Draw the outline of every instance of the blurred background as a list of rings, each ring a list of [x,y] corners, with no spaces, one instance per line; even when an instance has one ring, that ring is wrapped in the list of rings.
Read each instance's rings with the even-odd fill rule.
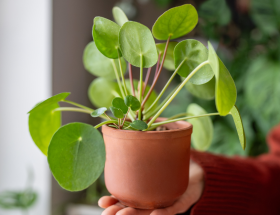
[[[280,0],[274,0],[105,0],[39,0],[0,0],[0,215],[17,215],[21,214],[30,215],[88,215],[101,214],[101,210],[94,206],[100,196],[107,193],[104,183],[103,176],[87,190],[82,192],[72,193],[62,190],[50,174],[45,156],[37,148],[28,133],[28,117],[27,112],[38,102],[60,92],[71,92],[70,100],[89,106],[93,106],[87,95],[88,87],[95,77],[84,70],[82,59],[84,47],[92,40],[91,32],[94,16],[101,16],[113,20],[111,10],[113,6],[119,6],[124,10],[130,20],[135,20],[151,28],[157,17],[169,8],[189,3],[195,6],[199,14],[199,22],[196,28],[183,39],[192,38],[199,40],[205,44],[209,40],[214,44],[220,57],[226,65],[235,81],[238,93],[237,104],[242,117],[247,138],[247,148],[244,152],[240,146],[235,128],[231,119],[227,117],[218,117],[212,118],[214,123],[214,140],[208,151],[229,156],[235,155],[246,156],[255,156],[267,152],[266,137],[267,132],[280,121]],[[186,111],[186,107],[193,102],[197,103],[210,112],[215,110],[215,105],[213,100],[208,101],[199,99],[183,89],[162,116],[169,116]],[[63,113],[63,123],[77,121],[93,124],[97,123],[96,119],[77,113]],[[155,89],[159,92],[171,74],[170,71],[164,70]],[[178,77],[174,81],[173,85],[177,84],[182,80]]]

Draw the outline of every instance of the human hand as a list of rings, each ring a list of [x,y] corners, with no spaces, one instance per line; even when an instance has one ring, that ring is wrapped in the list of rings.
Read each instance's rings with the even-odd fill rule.
[[[190,163],[189,176],[189,183],[188,187],[186,191],[173,205],[166,208],[153,210],[144,210],[136,209],[129,207],[127,207],[119,203],[117,199],[112,196],[105,196],[101,198],[98,203],[101,208],[106,208],[101,215],[173,215],[186,212],[192,205],[198,201],[201,196],[203,191],[204,183],[203,169],[195,162],[191,161]]]

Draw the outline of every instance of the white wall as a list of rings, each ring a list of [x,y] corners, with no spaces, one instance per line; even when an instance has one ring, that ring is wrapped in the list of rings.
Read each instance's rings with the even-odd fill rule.
[[[39,199],[35,207],[30,211],[30,215],[50,215],[50,175],[45,156],[37,149],[29,135],[28,128],[28,117],[27,113],[37,102],[47,98],[51,95],[51,0],[0,0],[0,192],[7,190],[16,190],[25,188],[27,176],[27,170],[30,166],[34,171],[35,177],[34,188],[39,192]],[[0,215],[14,215],[23,214],[18,211],[4,211],[0,209]]]

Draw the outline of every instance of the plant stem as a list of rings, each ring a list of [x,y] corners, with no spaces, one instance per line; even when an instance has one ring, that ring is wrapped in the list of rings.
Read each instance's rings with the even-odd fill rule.
[[[155,73],[153,81],[153,83],[156,79],[157,74],[159,69],[160,61],[160,60],[162,53],[160,52],[158,57],[158,61],[156,67]]]
[[[120,128],[121,122],[119,118],[118,119],[118,126],[120,130]]]
[[[109,121],[105,121],[100,123],[93,128],[97,128],[96,129],[102,126],[103,125],[113,123],[111,124],[115,123],[119,123],[115,120],[107,120]]]
[[[125,82],[125,80],[122,67],[121,62],[121,58],[119,53],[119,49],[118,51],[118,55],[119,65],[121,75],[124,88],[125,92],[125,96],[129,95],[128,94]]]
[[[186,120],[194,118],[197,118],[209,116],[220,115],[219,113],[211,113],[209,114],[205,114],[196,116],[192,116],[180,118],[173,119],[160,122],[152,124],[153,125],[149,128],[144,131],[152,130],[161,125],[167,124],[170,123],[179,121]]]
[[[109,120],[112,120],[111,117],[109,117],[106,113],[105,111],[104,114]],[[116,127],[118,127],[117,124],[113,123]]]
[[[89,110],[92,112],[94,111],[94,110],[88,107],[82,105],[75,102],[73,102],[68,100],[64,100],[61,102],[65,102],[73,105],[84,109]]]
[[[157,72],[156,77],[150,88],[150,89],[146,96],[144,100],[141,104],[141,107],[143,107],[151,94],[155,86],[156,82],[157,82],[162,70],[166,55],[168,46],[169,45],[170,37],[172,36],[169,36],[168,40],[167,40],[163,56],[162,61],[160,67]]]
[[[163,106],[156,114],[151,120],[148,124],[148,126],[149,128],[152,124],[159,116],[165,109],[175,97],[179,92],[191,78],[197,71],[205,65],[209,63],[208,59],[207,61],[205,61],[198,65],[185,79],[179,86],[174,93]]]
[[[124,130],[128,129],[130,126],[130,125],[126,127],[125,126]]]
[[[94,111],[86,110],[81,108],[69,107],[60,107],[53,110],[56,111],[69,111],[78,112],[90,114]]]
[[[150,111],[159,100],[162,96],[170,84],[172,80],[173,80],[176,75],[178,71],[186,60],[187,59],[183,60],[173,73],[169,80],[168,81],[160,93],[149,108],[148,108],[146,112]]]
[[[121,83],[117,69],[116,64],[114,59],[111,60],[114,70],[115,74],[119,88],[121,92],[123,99],[125,96],[122,85],[121,84]]]
[[[153,113],[148,114],[148,112],[144,113],[147,114],[149,115],[145,115],[144,120],[144,121],[147,120],[157,112],[160,110],[160,109],[168,100],[173,94],[179,86],[179,85],[173,89],[169,94],[160,104],[156,109],[151,112]],[[149,113],[151,111],[150,109]]]
[[[139,81],[140,85],[139,90],[139,101],[141,105],[142,99],[142,88],[143,84],[142,86],[143,78],[143,57],[141,53],[140,58],[140,77]],[[142,110],[140,107],[138,114],[138,119],[141,120],[142,118],[141,119],[142,115]]]
[[[118,129],[119,129],[119,127],[114,125],[117,125],[115,124],[113,125],[109,125],[107,126],[112,127]]]
[[[104,115],[110,120],[113,120],[107,115],[104,111]]]
[[[135,95],[135,91],[133,81],[132,66],[130,63],[128,63],[129,67],[129,79],[130,77],[131,90],[134,97]]]
[[[128,115],[129,119],[133,122],[135,119],[136,118],[136,114],[135,114],[132,112],[131,111]]]
[[[149,69],[148,67],[147,73],[145,78],[145,82],[144,87],[142,92],[143,96],[146,89],[148,82],[148,81],[150,77],[152,67],[150,67]]]
[[[189,116],[194,114],[186,113],[179,113],[181,114],[177,114],[173,116],[168,118],[168,120],[174,119],[182,116],[186,116],[190,115]]]
[[[95,110],[89,110],[80,108],[70,107],[60,107],[53,110],[54,111],[67,111],[78,112],[90,114]],[[105,114],[104,116],[103,114],[99,116],[100,118],[107,119],[105,116]]]
[[[129,107],[127,112],[123,120],[123,122],[120,128],[122,128],[124,124],[124,123],[126,120],[128,114],[131,108],[132,107]]]

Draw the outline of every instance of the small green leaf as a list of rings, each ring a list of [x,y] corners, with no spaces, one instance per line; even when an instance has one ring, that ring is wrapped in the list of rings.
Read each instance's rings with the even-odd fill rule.
[[[153,104],[153,103],[157,97],[158,96],[155,90],[153,90],[150,96],[144,106],[146,110],[147,109]],[[129,92],[129,94],[132,94],[131,85],[130,81],[131,80],[127,79],[125,81],[127,88]],[[137,84],[139,83],[138,80],[133,80],[134,90],[135,88],[135,92],[137,95],[137,90],[139,85]],[[150,88],[150,85],[147,85],[147,86],[144,93],[143,97],[145,97],[147,94]],[[158,103],[150,110],[152,111],[156,109],[158,105]]]
[[[118,108],[114,107],[110,107],[110,109],[113,114],[116,118],[122,119],[124,116],[124,114],[122,110]]]
[[[118,7],[113,7],[112,11],[113,15],[113,16],[115,20],[118,25],[122,26],[124,23],[129,21],[125,13]]]
[[[112,102],[112,106],[121,110],[122,110],[123,114],[126,114],[128,110],[128,108],[125,103],[123,99],[119,97],[117,97],[113,99]]]
[[[103,108],[99,108],[93,111],[91,114],[92,117],[98,117],[103,114],[107,111],[107,108],[105,107],[101,107]]]
[[[99,51],[106,57],[115,59],[118,58],[119,44],[118,40],[119,34],[120,26],[110,20],[107,19],[102,17],[95,17],[94,20],[94,24],[92,32],[93,37],[96,45]]]
[[[230,112],[233,118],[237,131],[241,146],[242,146],[243,150],[245,150],[246,146],[246,140],[245,133],[241,117],[239,112],[236,106],[233,106],[233,107]]]
[[[108,80],[104,78],[96,78],[90,85],[89,89],[88,90],[88,95],[90,100],[94,106],[99,107],[104,107],[109,108],[111,105],[112,100],[120,95],[121,95],[119,88],[117,83],[110,80]]]
[[[122,52],[124,58],[131,64],[137,67],[140,67],[140,63],[141,55],[143,58],[143,68],[147,68],[151,67],[156,64],[158,60],[158,56],[156,47],[155,42],[150,30],[145,26],[139,23],[130,21],[123,24],[119,33],[119,40],[120,48]]]
[[[83,63],[86,70],[92,74],[99,77],[103,77],[107,79],[116,79],[115,74],[112,62],[112,59],[110,59],[103,55],[97,48],[94,41],[91,41],[86,47],[84,51],[83,58]],[[125,61],[122,57],[121,59],[123,71],[125,74],[126,70],[126,63]],[[116,59],[116,62],[119,75],[120,74],[119,65],[119,63]]]
[[[97,129],[90,125],[82,123],[70,123],[60,128],[54,135],[49,146],[48,155],[48,161],[50,169],[54,177],[63,188],[70,191],[79,191],[85,189],[98,179],[104,169],[105,159],[105,148],[102,136]]]
[[[156,21],[152,29],[153,34],[156,39],[161,40],[167,40],[171,35],[170,39],[175,39],[185,35],[194,29],[194,28],[197,24],[198,20],[198,15],[196,10],[193,6],[189,4],[186,4],[181,6],[172,8],[167,11],[160,16]]]
[[[133,121],[130,125],[132,128],[139,130],[144,130],[148,128],[147,122],[146,124],[144,121],[138,120]]]
[[[187,77],[197,66],[208,59],[208,52],[206,47],[200,42],[196,40],[191,39],[187,39],[177,44],[174,50],[175,67],[177,68],[181,63],[183,60],[184,62],[183,64],[178,71],[178,74],[183,77]],[[196,72],[190,80],[191,83],[198,85],[203,84],[208,82],[212,79],[214,75],[209,65],[205,65]]]
[[[206,117],[195,118],[187,120],[193,125],[192,141],[194,148],[198,150],[203,151],[207,150],[211,144],[213,137],[213,125],[210,117],[206,115]],[[207,114],[207,113],[203,108],[198,105],[194,103],[193,103],[189,105],[187,109],[187,113],[196,116],[200,115]]]
[[[223,63],[218,57],[213,47],[209,41],[208,45],[209,49],[209,58],[208,56],[209,63],[215,75],[216,82],[215,91],[215,99],[216,107],[221,116],[225,116],[226,115],[230,112],[236,101],[237,95],[235,84],[229,72]]]
[[[185,86],[188,91],[193,95],[197,97],[202,99],[209,100],[214,99],[215,95],[215,77],[213,77],[210,81],[206,83],[201,85],[197,85],[193,84],[189,81]],[[185,79],[181,77],[182,82]]]
[[[178,42],[172,42],[174,41],[170,42],[169,43],[167,50],[165,59],[164,64],[163,66],[168,70],[174,71],[175,70],[174,55],[174,49]],[[163,54],[165,49],[166,43],[158,43],[160,44],[156,44],[157,49],[160,54],[161,52],[161,59],[160,59],[162,62]]]
[[[29,116],[29,131],[32,138],[34,142],[40,150],[41,150],[43,154],[47,155],[48,147],[50,143],[52,137],[57,130],[58,130],[61,125],[61,112],[59,111],[53,111],[60,106],[56,103],[51,103],[46,106],[45,105],[35,109],[31,111],[31,112]]]
[[[36,105],[33,109],[28,112],[29,113],[35,112],[36,111],[47,106],[57,103],[66,99],[70,94],[69,92],[65,92],[63,93],[62,93],[55,95],[40,103]]]
[[[138,99],[135,97],[131,95],[127,95],[129,96],[126,96],[124,101],[126,106],[129,107],[131,107],[131,110],[136,111],[139,109],[140,109],[141,105]]]

